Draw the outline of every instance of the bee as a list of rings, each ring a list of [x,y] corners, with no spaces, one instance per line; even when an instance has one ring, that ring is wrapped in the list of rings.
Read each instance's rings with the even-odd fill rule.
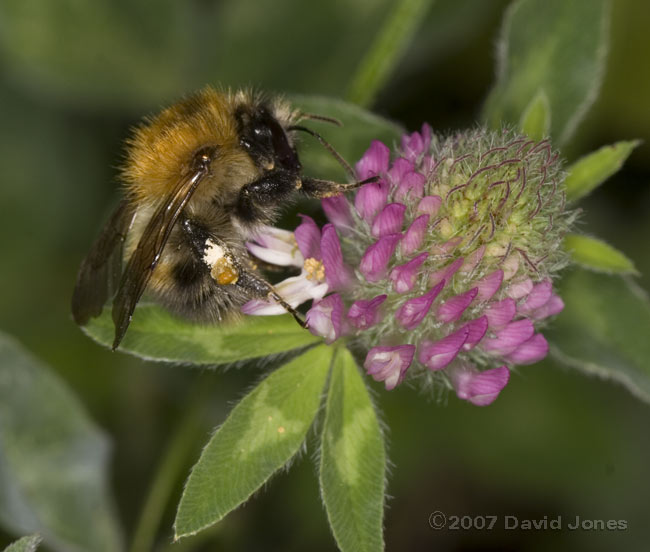
[[[116,350],[125,335],[137,304],[145,292],[174,314],[199,323],[217,323],[234,317],[244,303],[255,298],[278,301],[304,327],[302,318],[258,271],[244,244],[263,225],[273,224],[282,208],[299,192],[315,199],[337,195],[377,178],[345,184],[304,176],[294,143],[294,132],[301,131],[314,136],[332,153],[354,179],[354,171],[319,134],[298,124],[305,118],[337,123],[332,119],[295,110],[286,101],[247,91],[221,91],[208,87],[144,121],[127,142],[126,161],[121,172],[124,196],[95,241],[79,270],[72,300],[72,317],[81,326],[100,315],[107,300],[113,295],[112,311],[115,333],[112,348]]]

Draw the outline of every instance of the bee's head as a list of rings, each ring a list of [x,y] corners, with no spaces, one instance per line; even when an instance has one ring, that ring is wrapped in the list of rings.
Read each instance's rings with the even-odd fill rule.
[[[256,165],[265,171],[276,169],[282,169],[293,174],[298,174],[302,168],[295,149],[292,145],[283,127],[268,106],[263,103],[258,105],[252,104],[242,104],[235,110],[235,116],[237,123],[240,145],[247,150]]]

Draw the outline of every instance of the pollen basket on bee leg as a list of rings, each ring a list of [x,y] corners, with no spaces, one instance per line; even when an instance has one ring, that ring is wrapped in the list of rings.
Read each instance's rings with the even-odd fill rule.
[[[218,284],[223,285],[235,284],[239,278],[239,274],[232,261],[223,248],[210,239],[206,240],[206,246],[203,258],[204,263],[210,268],[210,273],[212,277]]]

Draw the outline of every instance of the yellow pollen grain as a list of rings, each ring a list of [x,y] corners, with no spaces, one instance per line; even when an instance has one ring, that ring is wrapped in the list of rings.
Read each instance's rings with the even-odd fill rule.
[[[304,268],[307,274],[306,278],[309,280],[315,280],[320,281],[324,280],[325,276],[325,271],[324,266],[322,262],[314,258],[307,258],[304,263]]]
[[[225,257],[220,257],[215,263],[211,270],[211,277],[220,285],[234,285],[238,280],[239,275],[237,270],[233,265],[231,261]]]

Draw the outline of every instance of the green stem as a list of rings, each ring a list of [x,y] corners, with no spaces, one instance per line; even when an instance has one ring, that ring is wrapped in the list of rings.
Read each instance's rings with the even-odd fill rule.
[[[154,476],[139,519],[130,549],[131,552],[139,552],[147,550],[152,550],[157,532],[169,498],[178,479],[180,472],[186,464],[188,455],[195,445],[202,424],[203,412],[211,395],[208,390],[212,387],[206,384],[201,377],[201,384],[191,394],[193,399],[192,404],[187,410],[176,427]]]
[[[348,91],[347,97],[349,101],[367,108],[373,101],[377,93],[388,79],[392,71],[402,56],[433,0],[396,0],[393,10],[386,19],[383,26],[377,34],[373,43],[361,62]]]

